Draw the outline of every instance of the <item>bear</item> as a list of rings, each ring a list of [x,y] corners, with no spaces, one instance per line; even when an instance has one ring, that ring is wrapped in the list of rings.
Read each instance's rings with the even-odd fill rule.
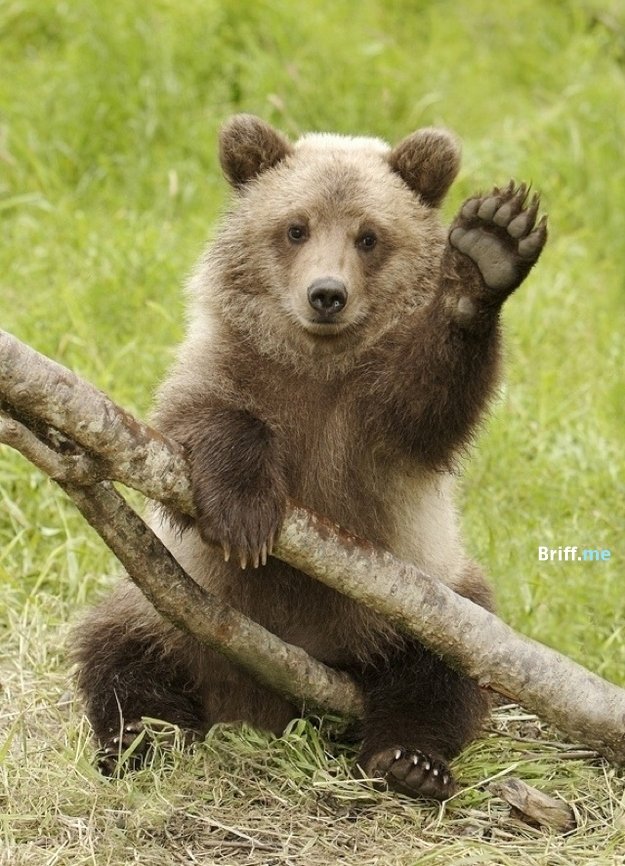
[[[158,393],[153,420],[158,429],[183,445],[188,459],[196,517],[191,519],[158,506],[149,516],[152,527],[192,578],[285,640],[334,668],[349,672],[361,686],[365,705],[357,764],[363,773],[406,795],[445,800],[457,789],[449,763],[478,732],[488,711],[488,700],[476,683],[381,616],[272,556],[289,497],[437,578],[478,605],[493,609],[492,593],[481,569],[464,551],[453,499],[459,462],[472,440],[500,377],[500,308],[537,262],[547,237],[546,217],[538,219],[539,197],[515,182],[469,198],[447,229],[438,210],[460,166],[460,147],[454,135],[441,128],[421,128],[392,147],[381,139],[310,132],[293,142],[260,118],[242,113],[227,121],[220,132],[220,163],[232,189],[232,203],[188,283],[189,309],[187,332],[172,369]],[[214,723],[244,721],[279,734],[300,709],[254,681],[248,674],[164,620],[127,578],[79,624],[74,638],[78,686],[101,751],[101,769],[110,772],[147,717],[175,724],[191,739],[203,736]]]

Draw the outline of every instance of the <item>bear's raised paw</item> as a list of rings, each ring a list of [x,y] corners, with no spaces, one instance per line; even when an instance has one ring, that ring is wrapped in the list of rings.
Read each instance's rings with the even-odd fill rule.
[[[502,301],[521,284],[539,257],[547,238],[547,221],[545,215],[536,223],[540,200],[536,193],[528,201],[528,188],[525,184],[515,185],[513,180],[503,189],[496,187],[488,194],[470,198],[465,202],[451,227],[449,241],[451,246],[471,259],[477,266],[486,287],[490,289],[495,299],[499,296]]]
[[[441,800],[449,799],[457,789],[453,775],[445,762],[419,750],[405,749],[399,745],[376,752],[365,764],[363,768],[367,776],[373,778],[382,778],[390,789],[403,793],[409,796]]]

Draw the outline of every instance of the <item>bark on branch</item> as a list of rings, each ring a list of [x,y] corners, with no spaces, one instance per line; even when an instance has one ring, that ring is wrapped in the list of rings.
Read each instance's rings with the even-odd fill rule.
[[[349,718],[362,715],[362,698],[353,681],[344,673],[337,672],[311,657],[301,648],[285,643],[276,636],[197,584],[181,567],[157,537],[109,482],[100,480],[110,475],[103,462],[79,449],[63,434],[38,420],[30,419],[37,433],[0,408],[0,441],[16,449],[58,483],[124,566],[129,575],[164,617],[243,667],[259,680],[295,703],[325,712],[337,712]]]
[[[199,588],[183,571],[108,483],[113,479],[191,515],[193,510],[186,464],[180,447],[135,419],[86,382],[0,330],[0,436],[62,485],[161,613],[212,646],[216,646],[282,694],[348,715],[358,715],[361,702],[352,682],[280,640]],[[566,657],[515,632],[495,616],[457,594],[434,578],[353,536],[323,518],[295,505],[291,506],[273,554],[349,596],[375,608],[486,687],[502,693],[558,727],[566,735],[620,764],[625,763],[625,692]],[[161,563],[158,578],[149,586],[144,572],[153,572],[156,559]],[[250,642],[260,636],[259,648]]]

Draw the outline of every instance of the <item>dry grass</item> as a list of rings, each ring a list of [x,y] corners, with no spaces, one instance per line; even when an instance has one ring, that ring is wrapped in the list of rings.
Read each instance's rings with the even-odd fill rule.
[[[625,799],[622,775],[603,761],[562,742],[535,718],[511,706],[496,710],[485,736],[465,753],[455,766],[465,786],[459,795],[443,806],[376,792],[350,774],[352,751],[333,741],[328,724],[297,721],[278,739],[246,727],[218,726],[190,753],[168,745],[157,752],[150,765],[135,775],[106,780],[95,770],[89,728],[71,694],[63,665],[51,676],[50,639],[38,631],[45,626],[38,613],[12,622],[14,640],[22,659],[5,659],[2,668],[3,706],[0,722],[0,866],[101,866],[137,863],[147,866],[220,864],[332,866],[336,864],[403,866],[410,864],[534,864],[544,866],[623,863],[625,847]],[[511,774],[573,805],[578,829],[563,835],[532,827],[511,815],[509,807],[489,792],[489,782]]]

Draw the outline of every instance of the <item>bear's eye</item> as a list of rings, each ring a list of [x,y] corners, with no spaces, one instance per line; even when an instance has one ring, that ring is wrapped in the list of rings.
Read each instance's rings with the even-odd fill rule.
[[[363,250],[368,251],[374,248],[377,242],[377,237],[373,232],[367,231],[360,236],[357,240],[356,244],[359,248]]]
[[[289,240],[295,243],[301,243],[305,241],[308,236],[308,232],[306,226],[299,224],[294,224],[288,227],[287,234]]]

